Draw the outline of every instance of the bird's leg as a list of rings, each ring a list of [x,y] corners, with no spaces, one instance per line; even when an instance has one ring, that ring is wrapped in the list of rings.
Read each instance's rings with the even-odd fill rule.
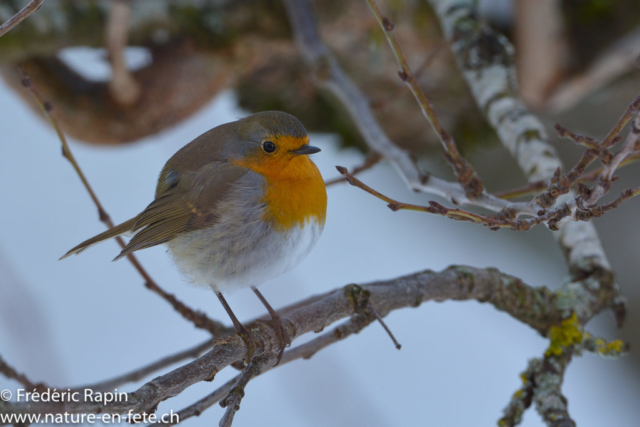
[[[279,352],[277,358],[276,366],[279,364],[284,352],[285,348],[292,344],[284,328],[284,325],[281,318],[278,313],[274,310],[261,293],[255,286],[251,286],[251,288],[260,300],[270,314],[274,328],[278,337],[280,343],[280,347]]]
[[[248,364],[251,360],[254,351],[256,347],[250,332],[247,329],[237,318],[226,301],[226,300],[220,292],[216,292],[216,294],[228,315],[231,319],[238,334],[243,340],[247,347],[247,357],[245,363]]]

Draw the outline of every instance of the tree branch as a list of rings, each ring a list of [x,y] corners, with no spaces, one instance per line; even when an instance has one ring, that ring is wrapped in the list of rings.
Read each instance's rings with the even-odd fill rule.
[[[301,358],[310,359],[314,354],[328,346],[342,340],[355,333],[359,333],[362,329],[370,324],[374,319],[370,317],[366,318],[363,316],[355,316],[330,331],[323,334],[306,343],[285,351],[280,363],[276,366],[281,366],[290,362]],[[181,410],[177,414],[177,418],[181,422],[191,417],[198,416],[223,398],[239,380],[240,374],[221,386],[213,392],[196,402]],[[276,367],[272,365],[265,365],[259,375],[263,374]],[[176,425],[171,423],[158,423],[162,425]]]
[[[419,105],[423,114],[432,126],[446,153],[445,157],[453,169],[459,183],[463,186],[468,197],[473,199],[483,193],[484,189],[481,181],[470,164],[462,157],[458,150],[453,137],[442,125],[434,108],[418,84],[410,68],[395,36],[394,32],[395,26],[381,11],[374,0],[366,0],[384,33],[397,61],[402,69],[399,73],[400,78],[409,88]]]
[[[28,379],[25,375],[19,372],[14,368],[7,363],[1,356],[0,359],[0,373],[9,379],[13,379],[19,383],[26,389],[31,390],[36,389],[38,390],[45,389],[48,387],[43,383],[34,383]]]
[[[353,168],[351,174],[356,175],[369,169],[379,163],[382,158],[378,153],[372,153],[367,156],[364,162],[360,165]],[[348,182],[344,176],[339,177],[335,178],[325,181],[325,186],[328,187],[336,184],[342,182]]]
[[[27,5],[16,14],[0,26],[0,37],[2,36],[29,16],[37,11],[41,6],[44,0],[31,0]]]
[[[213,347],[214,343],[214,339],[210,339],[200,344],[178,353],[168,356],[130,372],[105,381],[75,388],[79,390],[90,389],[95,392],[110,391],[115,389],[125,384],[142,380],[151,374],[177,363],[187,359],[192,359],[198,357],[207,350]]]
[[[420,171],[407,153],[394,144],[386,134],[372,113],[369,101],[345,73],[321,40],[312,7],[308,0],[285,0],[287,13],[300,51],[312,71],[316,84],[330,91],[345,107],[370,149],[378,153],[394,165],[410,189],[440,196],[455,204],[477,206],[496,212],[510,208],[513,212],[536,214],[527,204],[510,202],[484,193],[470,200],[461,184],[450,182]]]
[[[359,316],[355,316],[330,331],[323,334],[304,344],[298,346],[285,352],[279,366],[301,358],[310,359],[314,354],[328,346],[360,332],[363,328],[369,325],[374,319],[370,317]],[[181,422],[188,418],[199,415],[207,409],[222,399],[229,392],[239,379],[241,375],[238,375],[220,387],[212,393],[177,413],[178,417]],[[277,366],[267,365],[261,371],[259,375],[263,374]],[[166,423],[162,425],[173,425],[175,424]]]
[[[453,53],[479,107],[498,135],[502,143],[514,156],[529,182],[548,181],[553,177],[556,170],[562,166],[555,150],[549,142],[546,131],[540,120],[530,113],[519,98],[513,47],[503,35],[496,33],[482,21],[473,0],[429,0],[440,20],[445,37],[451,44]],[[559,232],[554,234],[563,250],[571,271],[577,277],[602,269],[610,272],[610,266],[596,232],[593,224],[569,221],[563,224]],[[570,192],[559,203],[576,198],[575,193]]]
[[[244,395],[244,391],[249,381],[262,372],[269,359],[264,358],[254,358],[245,368],[242,373],[238,376],[234,386],[230,390],[227,395],[220,403],[221,406],[226,408],[225,412],[219,424],[220,427],[231,427],[235,414],[240,408],[240,404]]]
[[[598,312],[602,307],[602,300],[580,300],[575,307],[567,306],[566,299],[550,291],[545,287],[535,288],[527,285],[519,279],[494,269],[480,269],[462,266],[455,266],[438,273],[429,270],[387,281],[380,281],[361,286],[349,285],[320,296],[313,297],[279,311],[285,326],[285,331],[292,340],[309,332],[319,331],[336,321],[348,317],[367,324],[375,320],[375,316],[363,309],[369,302],[382,317],[394,310],[407,307],[416,307],[425,301],[474,300],[491,303],[496,308],[506,312],[545,335],[552,326],[560,323],[567,310]],[[32,402],[0,402],[0,410],[9,413],[100,413],[104,412],[125,414],[131,411],[135,413],[148,413],[154,410],[159,402],[177,395],[196,382],[213,380],[217,373],[234,362],[243,359],[246,353],[246,344],[238,335],[215,340],[213,349],[197,359],[168,373],[151,380],[134,392],[127,394],[128,399],[107,404],[87,401],[58,403]],[[256,321],[248,326],[253,332],[256,345],[255,356],[273,356],[279,351],[280,343],[277,332],[266,322]],[[304,349],[304,357],[309,357],[314,352],[336,341],[338,337],[325,337]],[[289,352],[303,351],[296,348],[286,352],[283,360],[287,360]]]

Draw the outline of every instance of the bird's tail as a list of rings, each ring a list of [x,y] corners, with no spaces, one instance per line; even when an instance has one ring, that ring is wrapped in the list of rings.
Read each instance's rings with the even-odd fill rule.
[[[134,225],[138,218],[135,217],[112,228],[89,239],[81,243],[70,250],[64,255],[59,259],[61,260],[73,254],[78,254],[88,247],[107,239],[118,236],[124,233],[131,231]]]

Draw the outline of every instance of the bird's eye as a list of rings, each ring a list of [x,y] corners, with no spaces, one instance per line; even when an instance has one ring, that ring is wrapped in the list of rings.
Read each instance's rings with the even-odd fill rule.
[[[265,141],[262,145],[263,150],[267,153],[272,153],[276,150],[276,146],[273,142],[269,141]]]

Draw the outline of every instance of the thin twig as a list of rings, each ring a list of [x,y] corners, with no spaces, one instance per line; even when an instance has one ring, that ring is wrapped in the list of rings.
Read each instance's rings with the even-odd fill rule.
[[[605,204],[593,206],[587,209],[582,210],[578,209],[575,215],[577,220],[588,221],[594,218],[600,217],[609,211],[618,208],[623,203],[639,195],[640,193],[640,187],[633,189],[628,189],[622,192],[620,196],[611,202]]]
[[[513,189],[500,192],[494,193],[495,196],[505,199],[512,199],[524,196],[538,193],[546,188],[547,188],[547,183],[542,180],[532,182],[524,186]]]
[[[285,351],[281,361],[277,366],[281,366],[293,361],[300,359],[309,359],[319,351],[358,332],[371,323],[372,319],[366,320],[352,318],[328,332],[326,332],[306,343]],[[212,406],[228,394],[239,379],[241,374],[230,380],[208,395],[176,413],[178,419],[182,422],[187,419],[196,416],[200,416],[204,411]],[[265,365],[258,375],[261,375],[277,367],[272,365]],[[176,424],[170,423],[158,424],[171,426]]]
[[[224,414],[219,423],[219,427],[231,427],[235,414],[240,408],[240,404],[244,395],[246,386],[250,380],[261,373],[263,368],[269,359],[263,358],[254,358],[239,376],[234,386],[228,393],[226,397],[220,402],[220,406],[226,409]]]
[[[583,183],[596,181],[602,173],[604,169],[602,166],[586,174],[583,174],[581,178],[577,181]],[[637,163],[640,159],[640,153],[636,153],[628,156],[622,161],[619,164],[617,170],[621,169],[632,164]]]
[[[84,386],[73,388],[79,390],[89,389],[96,392],[107,391],[111,391],[125,384],[139,381],[145,378],[151,374],[184,360],[197,358],[206,351],[212,348],[214,342],[212,338],[198,345],[178,353],[168,356],[130,372],[105,381]]]
[[[317,85],[330,91],[344,106],[370,149],[378,153],[395,166],[410,189],[439,196],[459,205],[472,205],[496,212],[509,209],[517,214],[535,214],[528,203],[517,203],[509,202],[485,193],[473,199],[468,198],[465,190],[460,184],[447,181],[419,170],[409,154],[392,142],[382,128],[372,111],[370,102],[345,73],[335,58],[321,40],[312,6],[309,0],[284,0],[290,24],[300,51],[312,71],[312,76]]]
[[[382,318],[377,312],[371,303],[369,303],[368,308],[369,311],[373,314],[376,319],[381,325],[387,333],[396,348],[396,349],[400,350],[402,346],[401,345],[397,340],[394,335],[389,328]]]
[[[99,218],[108,228],[113,228],[114,224],[92,188],[70,149],[65,136],[53,114],[53,105],[42,98],[24,69],[20,67],[23,76],[22,81],[23,86],[29,90],[37,104],[56,132],[61,143],[63,157],[68,160],[76,172],[93,202],[97,207]],[[142,266],[133,254],[128,254],[127,258],[145,281],[145,286],[164,299],[178,312],[186,319],[191,322],[197,327],[208,331],[215,337],[221,337],[230,330],[222,323],[211,319],[204,313],[191,309],[172,295],[162,289]],[[119,235],[116,240],[122,249],[126,246],[124,241]]]
[[[395,36],[394,31],[395,26],[387,17],[383,15],[374,0],[367,0],[368,3],[384,33],[398,62],[402,69],[399,75],[402,81],[408,86],[419,105],[423,114],[427,119],[433,128],[442,144],[446,154],[445,156],[455,173],[457,180],[465,189],[467,195],[471,198],[477,197],[482,193],[484,189],[481,181],[470,164],[462,157],[458,150],[454,140],[450,133],[444,129],[434,108],[418,84],[410,68]]]
[[[369,169],[374,166],[382,160],[382,156],[378,153],[374,153],[368,154],[365,160],[362,164],[353,168],[351,174],[356,175]],[[325,181],[325,186],[328,187],[342,182],[346,182],[346,179],[343,177],[338,177]]]
[[[547,187],[547,183],[542,180],[538,181],[535,181],[521,187],[496,193],[492,193],[496,196],[505,199],[512,199],[520,197],[539,193]],[[583,173],[577,181],[579,183],[588,183],[597,181],[604,170],[602,166],[588,173]],[[638,162],[640,159],[640,153],[634,153],[626,156],[624,160],[620,161],[616,170],[619,170],[625,167]]]
[[[422,63],[419,65],[414,74],[415,79],[419,80],[422,75],[438,56],[450,44],[446,41],[442,41],[437,44],[437,46],[431,50]],[[371,102],[371,107],[378,110],[383,109],[391,104],[391,103],[402,95],[406,93],[405,88],[401,86],[391,95],[386,98]]]
[[[448,208],[437,202],[433,201],[429,201],[429,206],[418,205],[400,202],[386,196],[365,184],[361,181],[348,173],[347,169],[341,166],[336,166],[337,170],[345,177],[350,184],[386,202],[388,207],[395,212],[399,210],[409,210],[439,215],[455,220],[462,221],[469,221],[489,227],[493,229],[498,229],[502,228],[514,230],[528,230],[533,226],[542,222],[530,220],[512,220],[495,218],[470,212],[456,208]]]
[[[12,379],[20,383],[25,389],[30,390],[36,389],[37,390],[43,390],[48,387],[43,383],[34,383],[27,378],[24,374],[20,373],[14,368],[11,366],[0,356],[0,373],[9,379]]]
[[[595,160],[599,158],[604,166],[600,181],[595,192],[591,193],[586,205],[594,205],[609,189],[604,187],[610,183],[610,178],[620,162],[634,151],[635,138],[633,133],[628,137],[621,156],[615,157],[609,152],[610,148],[620,140],[619,135],[631,119],[638,114],[640,107],[640,94],[638,94],[603,140],[599,143],[592,138],[576,134],[560,125],[554,126],[560,137],[567,138],[587,148],[578,161],[571,170],[564,174],[557,170],[546,191],[538,195],[532,202],[544,208],[552,206],[559,197],[570,192],[573,186],[582,176],[587,167]]]
[[[41,6],[44,0],[32,0],[16,14],[0,26],[0,37],[5,34],[29,16],[38,10]]]
[[[640,148],[640,114],[638,110],[640,107],[640,94],[627,111],[635,111],[635,119],[625,141],[619,151],[614,156],[603,161],[603,170],[599,176],[596,185],[584,198],[580,200],[581,204],[588,207],[594,206],[598,200],[608,193],[611,187],[614,173],[622,162],[630,156],[639,152]]]

